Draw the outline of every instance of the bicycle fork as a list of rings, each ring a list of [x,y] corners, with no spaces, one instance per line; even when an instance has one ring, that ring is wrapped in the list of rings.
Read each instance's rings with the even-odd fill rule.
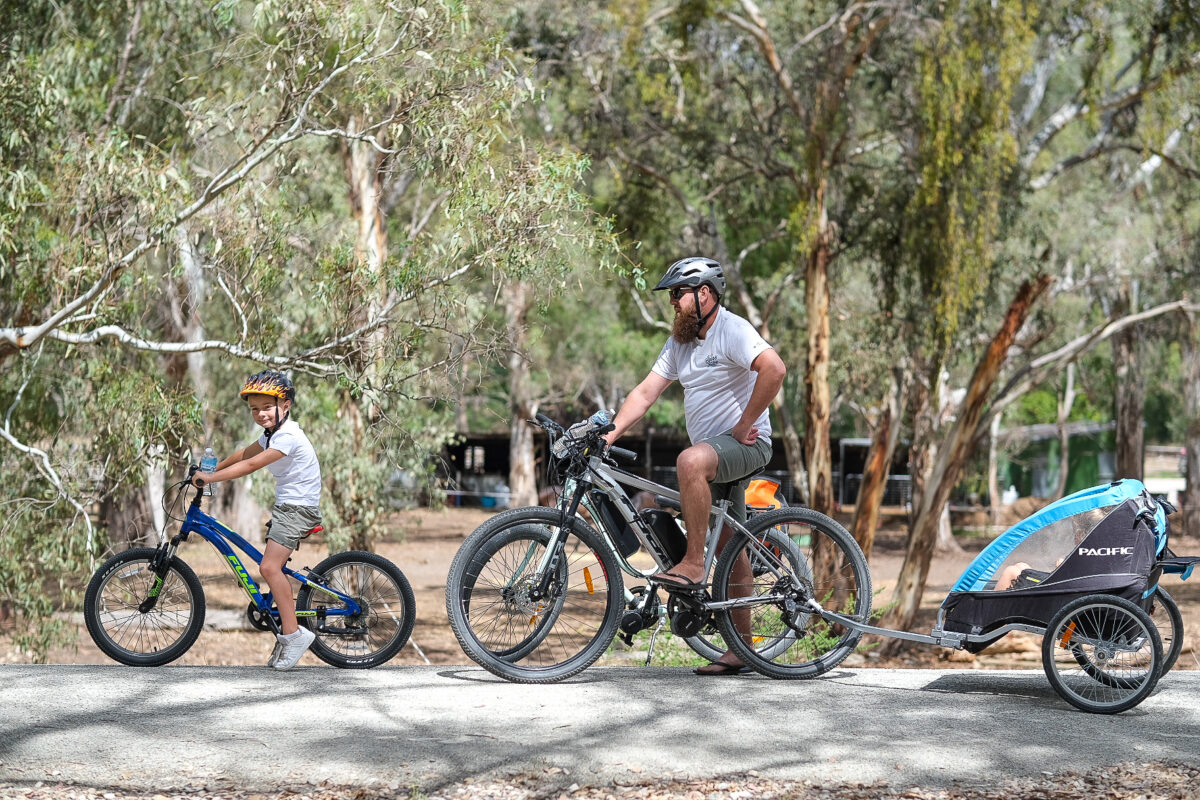
[[[156,606],[170,566],[180,542],[187,538],[185,533],[179,533],[169,541],[161,542],[149,564],[149,569],[155,576],[155,580],[148,593],[146,598],[139,604],[138,609],[140,613],[148,613]]]

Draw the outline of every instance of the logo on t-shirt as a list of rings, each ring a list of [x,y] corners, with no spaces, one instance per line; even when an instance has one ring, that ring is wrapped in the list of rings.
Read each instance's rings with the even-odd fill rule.
[[[709,354],[705,359],[705,365],[709,367],[714,367],[718,366],[719,362],[718,357],[714,354]]]

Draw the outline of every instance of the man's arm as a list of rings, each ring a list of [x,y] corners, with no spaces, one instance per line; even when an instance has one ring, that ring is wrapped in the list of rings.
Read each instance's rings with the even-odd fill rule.
[[[672,381],[651,370],[643,381],[629,393],[613,421],[615,429],[604,436],[609,445],[613,444],[623,433],[639,421],[662,394]]]
[[[767,349],[758,355],[752,363],[751,368],[757,375],[755,386],[741,417],[732,430],[732,436],[738,441],[748,445],[753,444],[759,436],[755,423],[779,393],[786,375],[786,367],[774,349]]]

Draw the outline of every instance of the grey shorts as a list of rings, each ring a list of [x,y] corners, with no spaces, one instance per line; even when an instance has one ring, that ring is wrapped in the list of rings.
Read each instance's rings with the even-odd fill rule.
[[[741,523],[746,520],[745,493],[750,479],[767,465],[772,455],[771,439],[760,436],[753,445],[745,445],[735,439],[729,431],[704,441],[716,451],[718,458],[717,478],[710,484],[714,504],[721,499],[730,499],[729,515]]]
[[[318,507],[287,504],[275,504],[272,510],[272,517],[268,527],[268,539],[276,542],[291,550],[297,549],[302,536],[321,523],[321,514]]]

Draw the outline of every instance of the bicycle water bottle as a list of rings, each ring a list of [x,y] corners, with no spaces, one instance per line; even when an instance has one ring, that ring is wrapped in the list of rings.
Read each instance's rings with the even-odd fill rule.
[[[213,449],[210,447],[205,449],[203,458],[200,460],[199,471],[207,473],[212,473],[216,471],[218,460],[215,455]],[[213,491],[211,485],[207,481],[202,491],[203,496],[213,496]]]

